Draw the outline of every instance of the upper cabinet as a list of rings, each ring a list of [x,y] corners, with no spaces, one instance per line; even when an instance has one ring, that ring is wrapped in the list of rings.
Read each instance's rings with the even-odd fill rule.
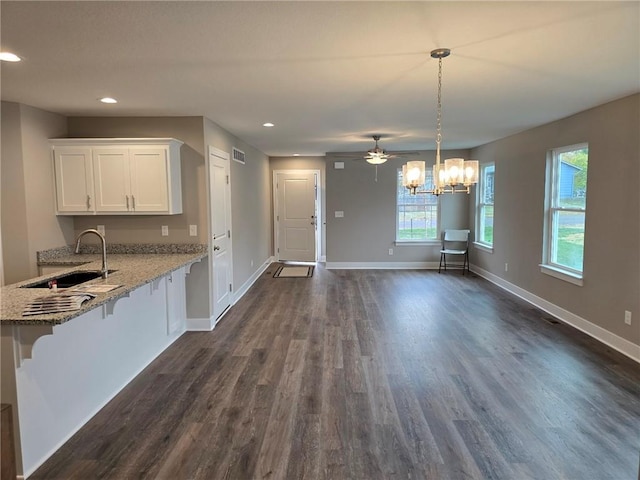
[[[93,215],[178,214],[182,213],[180,154],[181,141],[173,139],[152,138],[148,139],[52,139],[51,143],[53,151],[57,208],[57,215]]]

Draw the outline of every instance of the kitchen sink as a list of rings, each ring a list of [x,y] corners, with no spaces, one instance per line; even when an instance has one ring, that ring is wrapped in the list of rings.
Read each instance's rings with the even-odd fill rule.
[[[20,288],[48,288],[51,281],[56,280],[58,288],[66,288],[75,286],[101,277],[101,271],[85,271],[76,271],[68,273],[42,281],[35,283],[24,285]],[[108,270],[109,275],[117,270]]]

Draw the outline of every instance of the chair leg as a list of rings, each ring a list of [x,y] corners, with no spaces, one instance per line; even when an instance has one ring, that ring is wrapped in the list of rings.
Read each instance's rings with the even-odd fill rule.
[[[445,254],[441,253],[440,259],[438,272],[439,274],[441,273],[441,269],[443,260],[443,255]]]

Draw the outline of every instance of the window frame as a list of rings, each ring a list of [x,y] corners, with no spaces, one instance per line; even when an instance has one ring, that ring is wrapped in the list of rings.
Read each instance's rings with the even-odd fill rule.
[[[495,220],[495,162],[488,162],[480,165],[479,181],[476,190],[476,217],[475,225],[476,231],[474,244],[481,250],[492,253],[494,244],[495,237],[492,238],[492,242],[488,242],[483,239],[484,227],[484,211],[487,206],[490,206],[494,208],[494,222]],[[485,197],[486,186],[485,177],[485,173],[489,168],[493,168],[493,197],[491,203],[482,202]],[[495,232],[495,222],[494,224],[494,234]]]
[[[583,234],[586,238],[586,229],[587,195],[585,190],[585,207],[560,206],[560,197],[561,183],[560,179],[561,167],[560,155],[564,153],[587,149],[587,159],[589,147],[587,142],[550,149],[547,155],[547,162],[545,188],[545,201],[542,262],[540,266],[541,272],[579,286],[583,286],[584,270],[584,254],[585,246],[583,241],[582,250],[583,264],[580,270],[553,261],[555,250],[558,242],[554,235],[559,214],[563,212],[580,213],[585,215]],[[587,179],[588,177],[588,162],[587,164]]]
[[[439,197],[425,193],[416,195],[423,196],[428,196],[435,197],[436,230],[435,237],[431,238],[415,239],[403,239],[399,238],[400,228],[400,207],[410,205],[408,204],[400,204],[398,200],[399,189],[406,188],[402,186],[402,168],[397,169],[395,200],[396,205],[395,210],[395,245],[401,246],[422,245],[427,245],[440,244],[440,221],[441,215]],[[433,177],[431,169],[425,170],[425,188],[428,190],[433,188]]]

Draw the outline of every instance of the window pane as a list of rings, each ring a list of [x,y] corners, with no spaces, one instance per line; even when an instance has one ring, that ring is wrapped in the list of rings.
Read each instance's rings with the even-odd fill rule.
[[[572,212],[556,211],[554,215],[551,256],[551,262],[559,265],[568,267],[574,270],[582,271],[583,265],[585,214],[584,212]]]
[[[397,240],[409,240],[416,241],[437,239],[437,197],[431,194],[421,194],[411,195],[408,189],[402,185],[402,173],[399,169],[397,180],[397,213],[398,217],[397,222]],[[432,181],[432,175],[429,170],[426,175],[426,184],[425,188],[428,190],[433,188]]]
[[[483,172],[482,185],[483,190],[483,194],[482,203],[489,204],[494,204],[494,183],[495,165],[490,165],[485,168]]]
[[[480,241],[489,244],[493,244],[493,225],[494,209],[493,205],[486,205],[482,207],[481,216]]]
[[[398,240],[418,240],[436,238],[437,232],[437,206],[429,205],[400,205],[398,208]]]
[[[586,186],[588,159],[588,149],[583,149],[560,153],[558,155],[557,172],[558,176],[557,185],[558,199],[558,206],[572,208],[580,208],[584,209],[586,205]]]

